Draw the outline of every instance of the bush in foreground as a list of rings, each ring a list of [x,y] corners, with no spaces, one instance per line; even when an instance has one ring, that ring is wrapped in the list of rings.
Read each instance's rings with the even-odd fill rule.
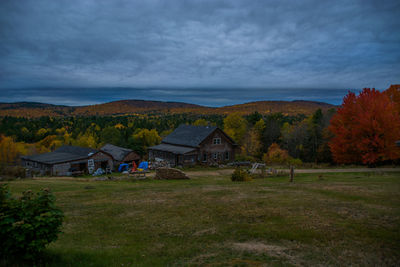
[[[231,180],[234,181],[251,181],[252,179],[248,173],[244,170],[240,168],[236,168],[234,172],[232,173]]]
[[[22,198],[14,198],[9,191],[8,187],[4,184],[0,186],[0,238],[1,242],[0,251],[0,255],[6,255],[11,258],[14,255],[20,255],[27,259],[33,259],[51,242],[56,240],[62,224],[63,216],[63,212],[54,205],[55,197],[48,189],[44,189],[35,195],[30,190],[23,193]]]

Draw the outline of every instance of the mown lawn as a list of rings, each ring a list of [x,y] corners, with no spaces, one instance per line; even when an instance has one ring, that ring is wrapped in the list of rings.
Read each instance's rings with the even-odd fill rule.
[[[8,182],[12,191],[16,194],[28,189],[37,190],[48,187],[56,194],[58,204],[66,214],[62,233],[57,241],[48,247],[44,261],[51,266],[124,266],[207,265],[211,266],[314,265],[384,265],[391,266],[400,265],[400,173],[368,173],[324,174],[320,180],[317,174],[298,174],[293,184],[288,183],[288,177],[265,178],[243,183],[232,183],[229,176],[217,175],[209,176],[205,175],[184,181],[95,181],[55,178],[16,181]]]

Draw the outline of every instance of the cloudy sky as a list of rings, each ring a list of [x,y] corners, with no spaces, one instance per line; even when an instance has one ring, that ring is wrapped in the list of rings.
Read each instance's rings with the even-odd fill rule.
[[[348,89],[357,90],[367,86],[385,90],[390,84],[400,83],[400,2],[396,0],[340,0],[332,1],[310,0],[245,0],[194,0],[190,1],[162,0],[0,0],[0,102],[32,101],[71,105],[93,104],[121,99],[143,99],[181,101],[214,106],[257,100],[278,100],[309,99],[339,104]]]

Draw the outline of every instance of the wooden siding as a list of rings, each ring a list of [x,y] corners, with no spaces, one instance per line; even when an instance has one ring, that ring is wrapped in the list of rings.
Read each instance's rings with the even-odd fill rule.
[[[204,163],[208,164],[213,163],[224,163],[232,161],[235,159],[235,154],[236,146],[233,144],[231,139],[226,136],[220,129],[217,129],[207,137],[194,152],[189,153],[184,155],[178,155],[170,152],[164,151],[155,150],[149,149],[149,160],[155,160],[155,158],[159,158],[164,160],[168,162],[171,166],[182,165],[193,165],[197,163]],[[220,143],[214,145],[214,139],[219,137]],[[204,155],[206,155],[206,159],[204,162]],[[214,160],[214,154],[217,157]]]
[[[108,154],[100,151],[94,154],[89,157],[73,161],[64,162],[53,164],[46,164],[38,162],[22,159],[21,164],[25,167],[38,172],[42,175],[50,174],[56,176],[66,176],[70,174],[71,166],[81,171],[88,172],[87,163],[89,159],[95,159],[95,170],[98,168],[104,168],[108,165],[111,168],[113,168],[113,161],[112,157]]]
[[[140,156],[136,153],[133,151],[132,151],[123,158],[122,162],[129,162],[136,161],[140,160]]]
[[[233,161],[235,157],[235,147],[232,143],[230,139],[226,137],[226,136],[221,130],[217,129],[202,142],[200,148],[199,152],[200,154],[199,158],[201,162],[207,163],[211,163],[215,162],[220,163],[226,162]],[[214,144],[214,139],[219,137],[221,141],[220,144]],[[204,161],[204,153],[207,159],[208,160]],[[214,155],[215,153],[218,159],[214,159]],[[229,157],[227,159],[226,157],[227,152]]]

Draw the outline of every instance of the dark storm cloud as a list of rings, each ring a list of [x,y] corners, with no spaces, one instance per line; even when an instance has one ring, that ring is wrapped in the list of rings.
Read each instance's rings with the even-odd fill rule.
[[[124,98],[136,98],[186,101],[198,103],[217,102],[221,104],[240,102],[245,99],[252,100],[278,98],[305,98],[300,94],[306,94],[308,99],[332,101],[332,96],[337,98],[331,89],[374,87],[383,89],[400,80],[400,5],[398,1],[281,1],[169,1],[47,0],[1,0],[0,8],[0,101],[34,100],[44,102],[73,104],[101,102]],[[243,91],[229,88],[253,88],[242,96]],[[306,90],[300,88],[323,89],[325,93]],[[215,96],[210,88],[218,88]],[[99,89],[82,89],[78,88],[103,88]],[[289,91],[285,88],[298,89]]]

